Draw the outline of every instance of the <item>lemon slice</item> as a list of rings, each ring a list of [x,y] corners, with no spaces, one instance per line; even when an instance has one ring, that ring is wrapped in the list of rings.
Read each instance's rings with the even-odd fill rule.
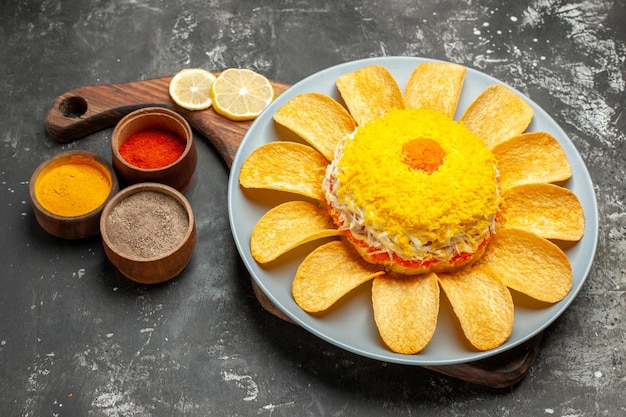
[[[202,110],[211,106],[212,102],[210,90],[213,83],[216,77],[209,71],[199,68],[188,68],[180,71],[171,79],[169,86],[169,94],[173,101],[181,107],[190,110]]]
[[[216,112],[232,120],[240,121],[245,120],[251,120],[257,117],[274,98],[274,91],[268,79],[252,70],[246,69],[231,68],[224,71],[217,77],[211,88],[211,97],[213,101],[213,107]]]

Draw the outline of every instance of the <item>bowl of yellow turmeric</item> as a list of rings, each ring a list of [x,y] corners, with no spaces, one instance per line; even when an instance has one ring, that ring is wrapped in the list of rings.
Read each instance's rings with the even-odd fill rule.
[[[29,185],[29,194],[35,218],[44,230],[57,237],[67,239],[81,239],[96,235],[100,232],[99,223],[101,214],[105,205],[119,190],[119,183],[113,168],[106,160],[91,152],[79,150],[75,150],[62,153],[43,162],[37,167],[32,176]]]

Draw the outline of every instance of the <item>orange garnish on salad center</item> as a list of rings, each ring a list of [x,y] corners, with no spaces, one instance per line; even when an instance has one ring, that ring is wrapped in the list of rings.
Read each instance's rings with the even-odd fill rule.
[[[403,156],[403,162],[411,168],[424,171],[428,174],[431,174],[437,170],[442,164],[446,153],[439,143],[431,139],[425,138],[416,138],[405,143],[402,148]]]

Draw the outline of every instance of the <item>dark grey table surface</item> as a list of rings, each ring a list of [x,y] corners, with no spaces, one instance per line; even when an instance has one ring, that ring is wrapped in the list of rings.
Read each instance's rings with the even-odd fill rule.
[[[277,1],[197,0],[169,2],[161,0],[116,1],[4,0],[0,28],[0,185],[0,266],[0,407],[2,416],[207,416],[211,415],[324,416],[626,416],[626,214],[625,210],[626,100],[626,4],[625,0],[525,1],[504,3],[496,1]],[[36,223],[28,199],[29,177],[40,162],[67,149],[87,149],[109,158],[110,128],[65,145],[55,142],[45,131],[44,117],[55,97],[83,85],[119,83],[166,76],[191,66],[217,71],[230,67],[248,67],[276,80],[291,84],[323,68],[355,59],[396,55],[420,56],[456,62],[487,73],[522,91],[554,117],[578,148],[591,173],[598,199],[600,223],[597,257],[586,284],[568,310],[545,332],[540,354],[525,379],[511,388],[495,389],[458,380],[418,367],[378,362],[343,351],[270,314],[259,305],[230,235],[226,201],[229,170],[209,143],[198,136],[199,166],[187,195],[196,213],[199,238],[192,261],[180,277],[159,286],[141,286],[122,277],[107,261],[98,238],[72,242],[51,237]]]

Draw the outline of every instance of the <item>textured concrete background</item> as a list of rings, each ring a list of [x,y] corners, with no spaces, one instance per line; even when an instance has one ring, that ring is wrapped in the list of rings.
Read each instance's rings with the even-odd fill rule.
[[[3,416],[207,416],[211,415],[324,416],[613,416],[626,415],[626,212],[626,114],[626,4],[625,0],[524,1],[501,4],[497,1],[273,1],[213,0],[39,1],[3,0],[0,30],[0,162],[0,266],[0,406]],[[407,54],[452,61],[483,71],[521,90],[553,116],[574,142],[592,174],[600,212],[599,249],[590,276],[574,303],[545,333],[541,353],[525,380],[510,389],[498,390],[467,383],[420,368],[382,363],[347,353],[265,312],[258,304],[231,238],[226,205],[228,170],[207,142],[198,138],[199,169],[188,195],[198,219],[199,240],[193,260],[181,277],[158,287],[137,286],[120,276],[105,259],[98,238],[73,243],[49,237],[37,224],[28,202],[29,177],[41,161],[66,149],[88,149],[109,158],[109,129],[64,146],[49,138],[42,121],[55,96],[82,85],[117,83],[170,75],[184,67],[195,66],[217,71],[230,67],[247,67],[289,84],[328,66],[359,58]]]

